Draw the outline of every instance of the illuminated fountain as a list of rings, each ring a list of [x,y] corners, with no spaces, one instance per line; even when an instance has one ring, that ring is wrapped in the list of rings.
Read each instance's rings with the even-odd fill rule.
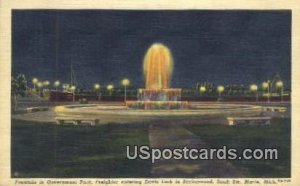
[[[211,102],[207,103],[203,102],[193,102],[181,101],[181,89],[170,88],[170,82],[173,70],[173,61],[171,51],[165,45],[158,43],[154,43],[148,50],[144,58],[143,67],[145,83],[145,88],[138,90],[137,101],[127,101],[125,105],[121,103],[119,105],[103,103],[99,104],[69,105],[63,105],[55,107],[56,119],[58,121],[63,120],[70,121],[77,121],[76,118],[81,121],[99,121],[102,123],[127,123],[151,121],[170,120],[183,122],[194,122],[198,124],[202,121],[207,122],[207,120],[203,120],[203,118],[220,118],[224,122],[224,118],[238,116],[260,116],[263,110],[262,106]]]
[[[169,87],[171,77],[173,69],[173,62],[172,55],[170,51],[167,47],[162,44],[158,43],[154,43],[148,50],[145,56],[144,61],[144,67],[143,65],[145,79],[146,87],[147,90],[149,90],[168,89]]]
[[[154,43],[148,50],[144,58],[143,66],[145,82],[145,89],[138,89],[138,101],[130,101],[126,102],[126,106],[130,108],[141,109],[178,109],[187,108],[187,102],[181,102],[181,89],[174,89],[170,88],[170,80],[172,75],[173,67],[173,60],[172,55],[168,47],[160,43]]]

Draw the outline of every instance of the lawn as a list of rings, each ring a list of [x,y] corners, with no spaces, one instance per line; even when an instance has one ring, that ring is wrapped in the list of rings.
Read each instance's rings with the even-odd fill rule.
[[[75,126],[71,125],[59,126],[47,123],[38,123],[16,120],[12,120],[12,177],[60,177],[65,178],[80,177],[85,178],[92,177],[96,178],[121,177],[149,177],[151,165],[150,161],[132,160],[126,159],[126,145],[148,145],[148,127],[141,125],[105,125],[93,127],[87,126]]]
[[[272,119],[271,125],[249,126],[236,126],[214,125],[206,125],[202,126],[198,125],[193,125],[187,126],[187,129],[191,131],[207,143],[210,148],[222,148],[225,144],[229,148],[235,148],[240,152],[246,148],[278,148],[278,160],[231,160],[231,162],[245,172],[247,177],[290,177],[291,175],[290,169],[291,157],[291,119]]]
[[[122,124],[106,125],[92,127],[88,126],[77,126],[69,125],[59,126],[48,123],[38,123],[16,120],[12,120],[12,177],[48,177],[75,178],[80,177],[84,178],[137,177],[150,177],[151,163],[145,160],[128,160],[126,157],[126,145],[149,145],[148,136],[148,125],[137,125],[133,124],[129,125]],[[234,148],[240,151],[245,148],[278,148],[279,160],[230,160],[232,163],[243,171],[245,177],[290,177],[291,145],[291,119],[273,119],[271,125],[251,126],[200,125],[187,125],[186,128],[198,136],[212,148],[220,148],[225,145],[229,148]]]

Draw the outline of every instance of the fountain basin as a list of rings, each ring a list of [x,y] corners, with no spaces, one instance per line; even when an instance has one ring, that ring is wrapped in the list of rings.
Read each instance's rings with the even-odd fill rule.
[[[188,102],[186,101],[127,101],[126,103],[126,107],[134,109],[138,109],[153,110],[165,110],[182,109],[187,109],[188,107]]]
[[[209,119],[225,119],[226,117],[241,116],[256,116],[260,115],[263,111],[262,106],[250,105],[231,104],[211,103],[194,103],[189,103],[189,108],[185,109],[156,110],[134,109],[129,108],[124,105],[104,105],[100,104],[86,105],[72,105],[58,106],[54,109],[57,117],[80,117],[95,118],[99,119],[100,123],[124,123],[143,122],[141,123],[150,122],[155,122],[164,120],[168,122],[177,121],[183,122],[190,121],[197,124],[204,120]]]

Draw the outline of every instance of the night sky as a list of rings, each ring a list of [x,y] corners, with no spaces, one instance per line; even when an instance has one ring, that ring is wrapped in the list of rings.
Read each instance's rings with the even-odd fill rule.
[[[291,11],[285,11],[189,11],[159,11],[81,10],[13,10],[12,15],[12,46],[13,74],[24,73],[28,79],[36,76],[40,79],[53,81],[58,79],[62,82],[70,82],[70,67],[72,62],[79,85],[89,87],[96,82],[105,85],[112,83],[118,87],[122,78],[129,78],[133,87],[144,87],[142,66],[143,58],[149,46],[156,42],[160,42],[168,46],[173,54],[174,62],[174,69],[171,86],[175,88],[182,87],[194,87],[197,82],[209,81],[218,84],[246,84],[255,83],[260,85],[262,81],[272,78],[278,72],[286,86],[290,87],[291,65]]]

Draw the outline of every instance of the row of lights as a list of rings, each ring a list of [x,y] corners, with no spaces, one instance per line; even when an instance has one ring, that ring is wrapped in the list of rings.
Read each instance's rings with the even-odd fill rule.
[[[249,87],[250,91],[255,92],[258,90],[258,86],[255,84],[251,84]],[[283,82],[281,81],[277,81],[275,85],[276,85],[277,88],[281,88],[282,90],[283,86]],[[224,90],[225,89],[224,86],[220,85],[218,86],[217,87],[217,91],[220,93],[222,93]],[[262,84],[262,88],[267,89],[269,88],[269,82],[263,82]],[[202,93],[206,92],[206,87],[204,86],[200,86],[199,91]]]
[[[34,86],[35,89],[35,85],[36,86],[40,88],[42,88],[44,86],[48,86],[50,85],[50,81],[47,80],[42,82],[43,81],[39,81],[37,78],[33,78],[32,81],[32,82]],[[130,84],[130,83],[129,79],[123,79],[121,82],[121,84],[125,87],[129,86]],[[53,85],[54,85],[55,88],[58,88],[60,85],[60,81],[56,80]],[[113,84],[109,84],[108,86],[107,84],[107,90],[111,91],[114,87],[114,85]],[[100,90],[101,87],[100,84],[94,84],[94,89],[96,90]],[[73,86],[70,88],[74,90],[77,88],[74,86]]]
[[[121,84],[125,87],[129,86],[130,84],[130,83],[129,79],[123,79],[121,82]],[[101,86],[100,84],[94,84],[94,89],[96,90],[100,90]],[[107,85],[107,90],[111,91],[114,87],[114,85],[112,84]]]
[[[34,87],[35,85],[39,87],[48,86],[50,85],[50,82],[46,80],[47,81],[40,82],[37,78],[33,78],[32,80]],[[255,84],[251,84],[249,87],[250,91],[255,92],[258,90],[258,86]],[[129,86],[130,84],[130,83],[129,79],[123,79],[121,82],[121,84],[125,87]],[[225,90],[224,86],[220,85],[218,87],[217,85],[217,90],[220,94],[221,93]],[[283,82],[281,81],[277,81],[275,85],[276,85],[277,88],[283,88]],[[267,89],[269,88],[269,83],[271,82],[263,82],[262,84],[262,88]],[[199,89],[201,93],[207,92],[206,91],[206,87],[201,85]],[[107,90],[111,91],[114,87],[114,85],[113,84],[109,84],[108,86],[107,84]],[[94,84],[94,89],[96,90],[100,90],[101,87],[100,84]],[[54,87],[59,87],[60,83],[60,81],[56,80],[54,83]],[[70,88],[75,90],[76,88],[77,87],[73,86]]]
[[[41,88],[44,86],[49,86],[50,84],[50,82],[46,80],[47,81],[40,82],[37,78],[33,78],[32,81],[33,85],[38,87]],[[122,80],[121,83],[124,87],[125,91],[124,91],[125,93],[124,98],[126,102],[126,87],[130,85],[130,83],[129,79],[126,79],[126,78]],[[262,88],[268,90],[268,100],[269,102],[270,92],[270,86],[269,88],[270,81],[266,82],[263,82],[262,84]],[[277,81],[275,85],[276,85],[276,87],[281,89],[281,98],[282,100],[283,88],[283,82],[281,81]],[[249,87],[250,91],[253,92],[257,92],[258,88],[259,87],[255,84],[251,84]],[[218,87],[217,85],[217,91],[219,94],[220,97],[222,93],[225,89],[223,85],[219,85]],[[111,94],[114,87],[114,85],[112,84],[108,84],[106,88],[110,93]],[[200,86],[199,90],[201,94],[202,93],[206,92],[206,87],[204,86]],[[99,91],[101,87],[100,84],[94,84],[94,89],[97,91]],[[54,87],[57,89],[59,87],[60,83],[60,81],[56,80],[54,83]],[[71,86],[71,89],[73,94],[76,88],[75,86]]]
[[[44,86],[49,86],[50,85],[50,81],[46,80],[47,81],[40,81],[36,78],[34,78],[33,77],[32,82],[34,86],[34,89],[36,85],[38,88],[42,88]],[[54,83],[54,87],[58,87],[60,84],[60,82],[59,81],[55,81]]]
[[[34,87],[35,85],[40,88],[44,86],[49,86],[50,84],[50,82],[46,80],[47,81],[40,82],[37,78],[33,78],[32,80]],[[255,84],[251,84],[249,87],[250,91],[255,92],[258,90],[258,86]],[[129,79],[123,79],[121,82],[121,84],[125,87],[129,86],[130,84],[130,83]],[[267,89],[269,89],[269,83],[271,82],[267,81],[269,82],[263,82],[262,84],[262,88]],[[220,85],[218,87],[217,85],[217,90],[220,94],[221,93],[225,90],[224,86]],[[283,82],[281,81],[277,81],[275,85],[276,85],[277,88],[283,88]],[[204,86],[200,86],[199,91],[202,93],[206,92],[206,87]],[[108,86],[107,84],[107,90],[111,91],[114,87],[114,85],[113,84],[109,84]],[[96,90],[100,90],[101,87],[100,84],[94,84],[94,89]],[[54,87],[59,87],[60,83],[60,81],[56,80],[54,83]],[[77,89],[76,88],[74,85],[70,88],[73,90]]]
[[[263,82],[262,84],[262,88],[265,90],[267,90],[268,94],[267,93],[268,98],[268,102],[270,102],[270,81],[266,81],[268,82]],[[281,102],[283,99],[283,85],[284,85],[282,81],[277,81],[275,85],[276,87],[276,88],[280,89],[281,93],[280,95],[281,97]],[[251,84],[249,87],[250,91],[255,93],[256,91],[256,100],[258,100],[258,86],[255,84]],[[224,86],[220,85],[218,87],[217,85],[217,90],[219,94],[220,97],[222,93],[225,89]],[[199,89],[200,93],[202,93],[206,92],[206,87],[201,85]]]
[[[33,78],[32,81],[34,88],[37,86],[40,90],[43,86],[47,86],[46,87],[50,85],[50,81],[47,80],[42,82],[37,79],[38,78]],[[124,87],[124,101],[126,101],[127,97],[126,89],[130,84],[130,83],[129,79],[126,78],[122,80],[121,83]],[[99,91],[101,87],[100,84],[94,84],[94,88],[98,93],[98,100],[100,100],[100,98]],[[110,92],[110,96],[112,93],[112,89],[113,91],[114,85],[112,84],[110,84],[106,87],[109,92]],[[53,84],[57,91],[57,89],[60,85],[60,81],[56,80]],[[70,88],[73,93],[73,102],[75,99],[74,94],[76,87],[77,86],[71,86],[71,88]]]

